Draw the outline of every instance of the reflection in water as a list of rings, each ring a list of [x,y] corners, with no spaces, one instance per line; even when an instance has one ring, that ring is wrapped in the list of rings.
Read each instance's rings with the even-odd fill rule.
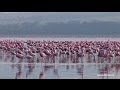
[[[11,65],[14,66],[14,67],[15,68],[11,67],[12,68],[12,72],[11,72],[10,71],[8,75],[10,76],[14,75],[12,73],[13,72],[17,73],[15,75],[15,79],[32,79],[30,78],[35,79],[33,78],[38,79],[57,79],[68,78],[66,77],[73,79],[71,78],[86,79],[92,78],[99,79],[104,79],[115,78],[119,78],[120,76],[119,71],[120,73],[120,65],[114,64],[100,64],[92,65],[94,64],[89,65],[85,64],[71,65],[56,65],[58,66],[52,65],[41,65],[43,66],[39,65],[31,64],[26,65],[22,64],[19,64],[15,65]],[[7,64],[3,65],[1,65],[2,67],[0,68],[4,68],[7,67]],[[115,75],[113,76],[108,76],[110,75]],[[97,76],[97,75],[101,75],[102,76]],[[26,71],[24,70],[26,67]],[[5,72],[8,70],[3,71]]]
[[[33,71],[35,67],[35,64],[28,64],[26,68],[28,68],[28,70],[26,72],[26,79],[30,74],[31,76],[31,74]]]
[[[22,79],[23,78],[22,73],[23,75],[22,68],[22,64],[18,64],[16,67],[17,67],[18,71],[17,71],[15,79]]]
[[[76,68],[77,68],[77,72],[81,77],[83,80],[83,77],[84,65],[77,65]]]
[[[23,60],[25,59],[20,60],[16,57],[13,55],[11,55],[8,53],[0,51],[0,63],[1,61],[0,68],[2,69],[12,78],[12,76],[16,76],[13,79],[33,79],[55,79],[70,78],[87,79],[91,78],[100,79],[110,79],[114,78],[116,79],[120,78],[120,64],[117,64],[119,60],[117,59],[119,58],[114,58],[114,62],[113,60],[110,64],[111,59],[98,58],[94,59],[95,58],[89,55],[86,55],[86,57],[82,57],[66,56],[64,55],[52,57],[40,58],[29,59]],[[13,70],[8,72],[8,71],[6,67],[8,67],[12,69]],[[6,64],[2,65],[3,62],[7,63]],[[8,66],[8,64],[11,64],[11,67]],[[7,75],[6,78],[8,78]],[[0,72],[1,74],[1,70]],[[2,79],[2,76],[1,77]]]

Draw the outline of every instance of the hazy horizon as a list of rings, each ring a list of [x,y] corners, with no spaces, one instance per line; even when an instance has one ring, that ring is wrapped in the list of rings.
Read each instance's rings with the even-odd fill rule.
[[[1,24],[16,23],[31,22],[36,22],[36,21],[41,23],[50,22],[67,22],[73,20],[77,20],[82,22],[85,21],[89,22],[94,21],[109,21],[120,22],[120,12],[0,12],[0,22]]]
[[[82,35],[80,36],[89,35],[87,36],[93,35],[97,36],[102,35],[107,35],[120,36],[120,12],[0,12],[0,36],[27,36],[25,35],[32,36],[45,36],[50,35],[55,36],[59,35],[64,36],[72,36],[78,35],[76,36]]]

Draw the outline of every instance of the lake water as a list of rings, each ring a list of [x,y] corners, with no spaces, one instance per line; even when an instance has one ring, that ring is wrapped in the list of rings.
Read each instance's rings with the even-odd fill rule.
[[[84,62],[80,62],[76,64],[77,63],[65,62],[47,63],[43,63],[39,62],[39,63],[36,62],[32,63],[28,63],[24,62],[20,63],[16,62],[17,58],[15,58],[15,61],[11,61],[11,57],[7,57],[6,59],[6,55],[2,54],[1,56],[0,54],[0,79],[120,79],[120,64],[118,63],[109,63],[103,62],[105,63],[99,63],[93,62],[89,63],[87,62],[87,58],[84,59]],[[65,41],[100,41],[108,41],[106,40],[115,41],[120,41],[120,38],[1,38],[0,40],[4,40],[8,39],[15,40],[48,40]],[[61,57],[57,57],[56,60],[58,61],[60,58]],[[63,58],[63,62],[64,60],[69,58]]]
[[[96,64],[90,63],[92,64],[81,64],[65,65],[64,64],[58,65],[59,64],[55,65],[50,65],[34,64],[0,64],[0,79],[120,79],[120,68],[117,67],[120,67],[120,65],[118,64]]]

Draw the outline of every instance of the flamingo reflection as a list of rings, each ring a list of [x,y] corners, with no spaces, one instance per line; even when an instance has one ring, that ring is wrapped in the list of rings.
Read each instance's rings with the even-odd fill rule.
[[[15,79],[23,79],[23,75],[22,68],[22,64],[18,64],[17,67],[18,71],[17,71]]]

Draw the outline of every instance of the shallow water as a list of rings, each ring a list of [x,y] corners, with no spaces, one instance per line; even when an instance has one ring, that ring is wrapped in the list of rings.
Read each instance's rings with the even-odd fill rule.
[[[79,62],[77,62],[77,65],[75,61],[74,64],[70,58],[62,57],[63,58],[59,57],[54,58],[55,59],[56,59],[56,62],[54,63],[46,62],[48,63],[37,62],[37,60],[33,63],[29,63],[24,61],[22,62],[16,62],[19,60],[16,58],[15,57],[13,61],[11,58],[13,58],[5,55],[7,54],[0,54],[0,79],[120,79],[120,63],[110,63],[106,62],[100,63],[97,62],[98,61],[96,58],[96,62],[89,60],[87,58],[83,58],[83,61],[81,62],[82,59],[80,58],[79,57]],[[64,40],[70,41],[68,40],[75,41],[85,41],[83,40],[90,41],[104,41],[108,40],[113,41],[120,41],[120,38],[1,38],[1,40],[9,39],[14,40],[47,40],[51,40],[66,41]],[[49,59],[52,60],[53,60],[53,58],[52,58]],[[66,63],[65,61],[66,59]]]
[[[54,58],[49,58],[50,62],[41,62],[42,59],[40,57],[40,61],[38,62],[34,60],[34,62],[25,62],[25,60],[21,61],[23,62],[19,62],[18,63],[19,59],[15,57],[12,61],[11,57],[7,57],[5,53],[4,55],[3,53],[2,58],[0,58],[0,79],[119,79],[120,77],[120,63],[110,62],[111,63],[105,62],[98,62],[97,58],[95,63],[91,57],[91,59],[87,59],[87,56],[82,59],[81,58],[77,59],[80,61],[78,62],[73,62],[71,58],[65,58],[64,56],[60,57],[59,56],[55,58],[55,61],[57,62],[52,62],[50,61]],[[45,59],[43,60],[45,61]]]
[[[61,41],[109,41],[107,40],[114,41],[120,41],[120,37],[0,37],[0,40],[7,40],[5,39],[14,40],[48,40]]]
[[[120,69],[116,68],[117,67],[112,67],[112,64],[87,64],[71,65],[44,65],[38,64],[40,65],[36,64],[0,64],[0,79],[120,79],[120,75],[119,71]],[[120,65],[115,64],[117,65],[116,66],[120,67]]]

